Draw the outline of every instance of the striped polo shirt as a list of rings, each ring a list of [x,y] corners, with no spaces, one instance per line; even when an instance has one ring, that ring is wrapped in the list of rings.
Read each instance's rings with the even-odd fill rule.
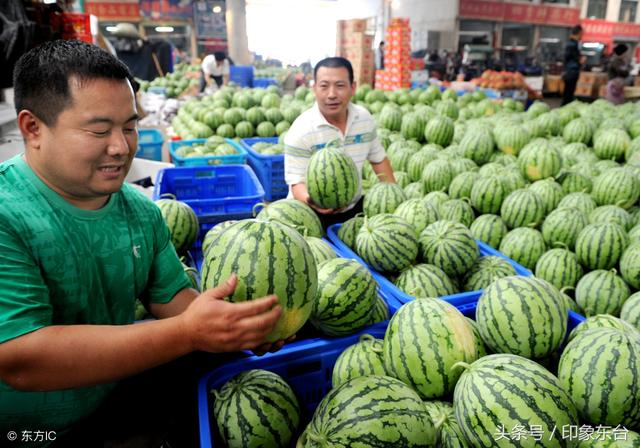
[[[290,186],[289,197],[293,197],[291,186],[305,181],[306,171],[310,158],[314,152],[323,149],[329,142],[339,139],[342,143],[345,153],[353,159],[358,169],[360,180],[362,176],[362,171],[365,160],[375,163],[380,163],[385,159],[386,153],[377,136],[375,121],[369,112],[362,107],[350,103],[348,107],[348,115],[345,135],[335,126],[329,123],[320,111],[318,106],[315,102],[313,107],[302,113],[295,121],[287,132],[284,139],[285,149],[284,163],[285,167],[285,181]],[[360,183],[358,193],[351,205],[352,207],[362,196],[362,187]]]

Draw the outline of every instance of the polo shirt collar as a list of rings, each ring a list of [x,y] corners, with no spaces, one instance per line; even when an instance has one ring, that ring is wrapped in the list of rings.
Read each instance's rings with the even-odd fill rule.
[[[313,106],[314,122],[316,127],[324,126],[328,126],[335,129],[335,126],[329,123],[321,112],[316,101]],[[357,109],[353,103],[349,101],[348,109],[348,113],[346,129],[349,130],[352,124],[359,115],[359,113]]]

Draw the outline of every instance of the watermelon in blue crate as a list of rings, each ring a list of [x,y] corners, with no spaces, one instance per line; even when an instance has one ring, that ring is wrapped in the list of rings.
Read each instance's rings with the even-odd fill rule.
[[[278,145],[278,137],[256,137],[256,138],[241,139],[241,144],[247,152],[247,162],[254,171],[265,191],[265,200],[270,202],[287,197],[289,188],[284,179],[284,153],[275,151],[257,150],[260,145],[264,145],[264,149]]]
[[[169,152],[172,160],[176,166],[202,166],[236,164],[245,164],[247,161],[247,152],[240,144],[229,138],[220,143],[219,137],[214,136],[208,139],[193,139],[173,141],[169,142]],[[215,140],[215,145],[210,143]]]

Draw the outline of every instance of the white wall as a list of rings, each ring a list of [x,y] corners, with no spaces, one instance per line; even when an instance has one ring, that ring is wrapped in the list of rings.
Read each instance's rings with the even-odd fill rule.
[[[456,21],[458,13],[458,1],[448,0],[393,0],[391,3],[392,13],[392,17],[409,17],[412,31],[412,49],[417,50],[426,47],[427,35],[427,31],[437,31],[441,32],[440,43],[440,48],[447,49],[454,49],[455,39]]]

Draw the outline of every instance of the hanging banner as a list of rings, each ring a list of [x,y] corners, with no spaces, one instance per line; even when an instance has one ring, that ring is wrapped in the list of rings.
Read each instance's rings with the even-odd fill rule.
[[[193,5],[189,2],[179,2],[167,0],[140,0],[140,12],[142,17],[154,19],[180,19],[187,20],[193,18]]]
[[[460,10],[459,14],[460,18],[489,20],[493,21],[548,25],[570,27],[580,22],[580,8],[564,6],[527,4],[510,2],[475,0],[460,0]]]
[[[604,20],[594,19],[584,19],[580,22],[583,28],[583,41],[589,41],[606,42],[618,39],[623,40],[627,39],[632,40],[640,40],[640,24],[617,22],[612,22]]]
[[[138,0],[117,0],[105,1],[85,0],[85,12],[97,16],[100,20],[107,21],[140,21],[140,9]]]

